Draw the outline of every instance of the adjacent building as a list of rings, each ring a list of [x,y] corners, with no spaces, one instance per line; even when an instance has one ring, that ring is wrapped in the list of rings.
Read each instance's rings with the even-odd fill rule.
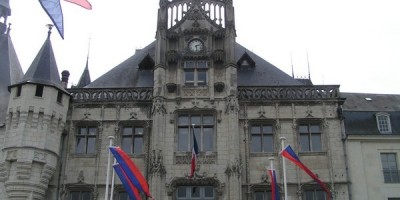
[[[343,114],[345,123],[346,151],[348,159],[349,175],[351,183],[350,186],[354,200],[367,200],[380,199],[393,200],[400,199],[400,175],[399,171],[400,149],[400,95],[371,94],[343,93],[341,95],[347,99],[343,107]]]

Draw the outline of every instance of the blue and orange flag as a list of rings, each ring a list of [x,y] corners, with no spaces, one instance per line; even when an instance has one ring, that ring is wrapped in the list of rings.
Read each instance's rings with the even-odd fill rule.
[[[296,154],[293,150],[290,145],[287,145],[280,153],[282,156],[291,161],[304,171],[313,179],[317,182],[320,187],[325,191],[328,197],[328,200],[331,198],[331,194],[330,191],[322,181],[307,167],[302,163]]]
[[[119,147],[110,147],[109,149],[114,156],[120,167],[119,169],[124,173],[121,174],[123,174],[129,184],[127,186],[123,185],[127,191],[132,189],[131,185],[139,191],[144,193],[147,197],[151,197],[148,184],[146,180],[140,171],[134,163],[130,158],[127,153],[126,153]]]
[[[270,176],[271,184],[271,200],[280,200],[280,198],[279,187],[277,183],[275,170],[271,169],[268,170],[268,175]]]

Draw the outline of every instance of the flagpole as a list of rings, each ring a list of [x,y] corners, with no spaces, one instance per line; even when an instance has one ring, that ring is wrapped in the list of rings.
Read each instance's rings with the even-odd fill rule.
[[[270,162],[270,170],[273,170],[274,169],[273,165],[274,157],[271,157],[269,158]]]
[[[112,170],[112,180],[111,187],[110,196],[110,200],[113,200],[114,187],[115,181],[115,172],[116,171]],[[114,164],[113,162],[114,166],[116,164],[116,160],[114,157]]]
[[[287,189],[286,171],[286,168],[285,159],[286,158],[282,157],[283,172],[284,184],[284,200],[288,200]],[[285,137],[280,137],[281,143],[281,149],[283,150],[285,148],[285,144],[284,143],[286,139]]]
[[[109,198],[109,183],[110,173],[109,175],[110,170],[111,158],[111,153],[109,149],[108,150],[108,155],[107,172],[106,181],[106,185],[105,200],[108,200]],[[108,136],[109,142],[109,147],[112,147],[113,143],[114,136]]]

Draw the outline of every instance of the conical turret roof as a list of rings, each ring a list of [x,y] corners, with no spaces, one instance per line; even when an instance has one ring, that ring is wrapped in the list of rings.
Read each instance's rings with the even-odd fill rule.
[[[5,114],[8,106],[9,96],[10,94],[7,87],[20,81],[23,76],[24,75],[19,61],[11,39],[8,33],[6,34],[0,33],[0,123],[4,123],[6,114]]]
[[[42,84],[55,87],[64,91],[65,91],[64,87],[62,86],[59,73],[54,54],[51,42],[50,37],[48,37],[41,48],[36,57],[29,68],[19,84],[28,83]]]

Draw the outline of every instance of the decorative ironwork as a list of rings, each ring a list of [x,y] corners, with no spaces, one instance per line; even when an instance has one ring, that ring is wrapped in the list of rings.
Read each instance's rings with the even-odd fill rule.
[[[74,88],[68,90],[72,97],[73,102],[91,103],[96,102],[121,102],[144,101],[151,101],[153,97],[153,88]]]
[[[238,87],[238,99],[241,100],[310,100],[329,99],[340,98],[339,86],[335,85],[330,85],[332,86],[326,85],[328,86],[294,86],[258,87]]]

